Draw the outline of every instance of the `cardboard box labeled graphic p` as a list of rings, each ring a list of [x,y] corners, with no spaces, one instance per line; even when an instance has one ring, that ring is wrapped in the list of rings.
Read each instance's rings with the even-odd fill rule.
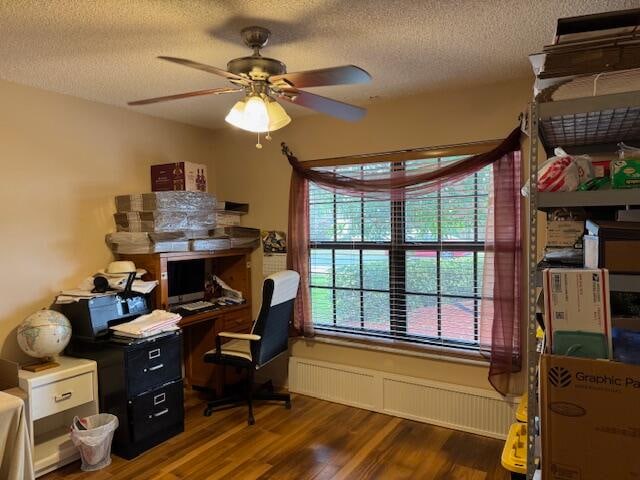
[[[640,479],[640,378],[640,367],[616,362],[551,355],[544,355],[541,364],[541,371],[542,475],[545,480],[625,480]]]

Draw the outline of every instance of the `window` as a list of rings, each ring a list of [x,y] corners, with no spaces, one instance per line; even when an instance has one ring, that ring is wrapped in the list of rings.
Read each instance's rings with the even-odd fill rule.
[[[313,324],[316,329],[463,348],[477,349],[479,344],[479,322],[483,275],[484,241],[491,170],[491,165],[458,183],[433,193],[402,199],[374,199],[336,194],[311,184],[309,192],[310,222],[310,286]],[[373,163],[324,168],[344,175],[369,177],[389,171],[441,165],[465,157],[445,157],[389,163]]]

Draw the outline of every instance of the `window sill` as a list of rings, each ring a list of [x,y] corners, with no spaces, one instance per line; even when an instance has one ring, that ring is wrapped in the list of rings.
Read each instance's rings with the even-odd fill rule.
[[[322,343],[361,349],[429,359],[485,367],[489,366],[489,361],[478,352],[467,352],[457,349],[443,346],[425,345],[419,345],[399,340],[375,338],[365,339],[359,336],[336,332],[327,333],[323,332],[311,338],[298,337],[295,341]]]

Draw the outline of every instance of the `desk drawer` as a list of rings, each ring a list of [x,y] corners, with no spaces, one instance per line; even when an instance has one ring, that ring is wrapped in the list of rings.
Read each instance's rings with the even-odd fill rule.
[[[181,335],[173,335],[154,341],[150,341],[128,352],[126,360],[128,392],[128,397],[138,395],[157,386],[182,377]]]
[[[29,400],[34,420],[48,416],[80,405],[94,400],[93,379],[93,374],[90,372],[79,375],[55,382],[37,387],[33,389]]]
[[[234,312],[224,315],[222,325],[222,331],[237,332],[247,332],[251,329],[252,323],[249,313],[249,309],[245,309],[240,311]]]

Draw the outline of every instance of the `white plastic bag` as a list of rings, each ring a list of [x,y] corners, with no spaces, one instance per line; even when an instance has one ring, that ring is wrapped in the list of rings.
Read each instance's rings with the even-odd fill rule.
[[[103,413],[86,417],[81,420],[77,417],[74,418],[70,434],[72,442],[79,450],[82,462],[81,469],[84,471],[91,471],[98,470],[107,466],[111,463],[111,445],[114,432],[118,426],[118,418],[110,414]],[[77,427],[78,423],[81,423],[88,429],[84,430]]]
[[[636,158],[640,158],[640,148],[628,145],[622,142],[618,143],[619,150],[618,151],[619,159]]]
[[[585,155],[575,157],[567,154],[561,147],[554,150],[555,156],[548,159],[539,167],[538,174],[538,191],[543,192],[564,192],[575,191],[581,183],[593,178],[593,168],[590,157]],[[529,183],[528,181],[522,189],[522,195],[526,197],[529,193]]]

